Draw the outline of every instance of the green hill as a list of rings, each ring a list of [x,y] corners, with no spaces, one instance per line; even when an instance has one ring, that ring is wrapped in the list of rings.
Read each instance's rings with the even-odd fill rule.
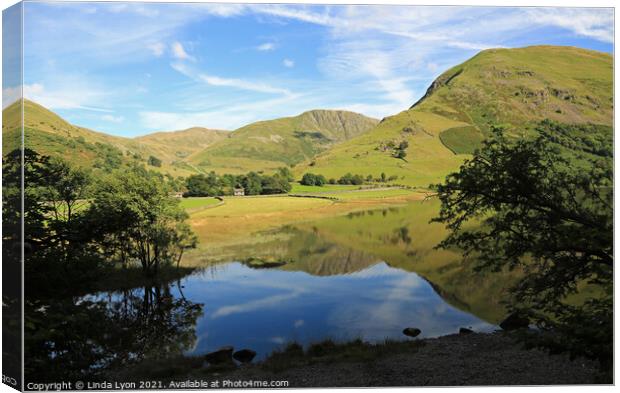
[[[503,125],[514,135],[525,135],[544,119],[570,124],[598,124],[611,126],[613,119],[613,58],[609,54],[571,47],[536,46],[516,49],[494,49],[482,51],[471,59],[443,73],[432,83],[424,97],[408,110],[384,119],[370,132],[341,144],[296,168],[298,174],[310,171],[323,174],[328,178],[337,178],[348,172],[376,176],[383,172],[390,176],[399,176],[395,183],[422,186],[441,181],[448,172],[455,170],[488,134],[492,125]],[[395,149],[403,140],[408,142],[405,159],[395,158]]]
[[[100,167],[138,161],[147,164],[149,157],[154,156],[162,161],[161,167],[150,168],[177,176],[199,171],[183,161],[183,157],[203,149],[218,140],[226,138],[226,132],[197,128],[174,132],[156,133],[136,138],[126,138],[114,136],[73,125],[51,111],[38,104],[24,99],[24,125],[26,146],[44,155],[60,156],[77,165],[88,167]],[[3,110],[3,155],[19,145],[20,105],[16,102]]]
[[[42,154],[62,157],[75,164],[90,167],[101,167],[136,161],[148,164],[151,155],[162,161],[161,167],[150,168],[177,176],[213,170],[220,172],[238,173],[252,171],[267,171],[304,161],[328,149],[338,143],[359,135],[373,128],[379,121],[355,113],[342,111],[317,110],[306,112],[298,116],[254,123],[232,132],[196,127],[180,131],[160,132],[134,138],[117,137],[73,125],[51,111],[32,101],[24,100],[26,146]],[[4,109],[3,136],[5,143],[4,154],[19,144],[20,105],[16,103]]]
[[[213,170],[217,172],[240,173],[251,171],[270,171],[279,167],[297,164],[333,147],[339,143],[363,134],[373,128],[379,121],[353,112],[325,110],[312,110],[297,116],[253,123],[233,131],[229,138],[220,141],[200,152],[191,156],[188,161],[205,170]]]

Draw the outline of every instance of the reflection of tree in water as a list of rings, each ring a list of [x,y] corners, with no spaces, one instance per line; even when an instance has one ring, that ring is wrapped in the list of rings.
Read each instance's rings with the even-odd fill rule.
[[[392,244],[397,244],[400,242],[402,242],[408,245],[410,245],[412,241],[412,239],[409,234],[409,229],[407,226],[403,226],[394,230],[395,236],[393,236],[391,240]]]
[[[104,298],[59,300],[45,304],[41,302],[29,302],[27,306],[26,335],[26,376],[29,381],[87,378],[94,379],[102,378],[105,371],[121,368],[148,359],[163,358],[181,354],[195,344],[195,322],[202,313],[202,305],[190,302],[182,296],[174,297],[168,285],[139,288],[112,294]]]

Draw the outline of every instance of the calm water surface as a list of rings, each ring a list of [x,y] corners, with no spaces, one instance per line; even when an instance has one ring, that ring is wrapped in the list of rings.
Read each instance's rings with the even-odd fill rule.
[[[155,318],[174,342],[175,329],[182,330],[184,339],[178,350],[187,355],[200,355],[227,345],[256,350],[260,359],[294,341],[305,345],[326,339],[344,341],[358,338],[373,342],[389,339],[407,340],[401,331],[406,327],[416,327],[422,330],[420,337],[435,337],[458,332],[460,327],[470,327],[477,331],[492,331],[497,327],[489,322],[485,294],[480,292],[489,280],[481,281],[463,271],[457,254],[432,249],[444,234],[443,230],[427,223],[433,212],[428,205],[414,204],[407,207],[355,213],[349,215],[281,229],[270,234],[265,241],[228,250],[228,256],[177,282],[170,284],[153,295],[151,288],[136,288],[131,294],[136,312],[151,309],[157,316],[158,304],[174,304],[176,308],[165,307],[170,316]],[[100,293],[89,298],[109,302],[111,310],[122,310],[127,293]],[[194,306],[201,308],[201,312],[185,319],[185,310],[195,310]],[[272,268],[257,267],[256,261],[271,262]],[[188,339],[187,329],[193,330],[194,336]]]
[[[232,262],[187,278],[181,282],[183,293],[188,300],[204,304],[203,316],[198,319],[196,326],[197,339],[194,347],[188,350],[188,354],[202,354],[226,345],[232,345],[236,348],[252,348],[262,356],[292,341],[306,344],[329,338],[340,341],[358,338],[370,341],[407,338],[401,333],[404,327],[412,326],[422,329],[421,337],[433,337],[457,332],[460,327],[467,326],[479,331],[493,331],[494,326],[448,304],[438,295],[429,283],[416,274],[389,267],[385,262],[379,262],[363,270],[348,274],[325,276],[314,276],[305,272],[291,272],[274,269],[253,269],[237,262]]]

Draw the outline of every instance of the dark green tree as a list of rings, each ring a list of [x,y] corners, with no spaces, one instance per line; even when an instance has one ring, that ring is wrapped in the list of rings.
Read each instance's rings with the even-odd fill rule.
[[[448,176],[444,184],[435,186],[441,204],[440,215],[434,220],[446,224],[452,233],[439,245],[444,248],[456,246],[478,259],[478,269],[491,270],[520,267],[525,271],[522,279],[513,290],[512,308],[527,308],[532,319],[548,334],[545,345],[555,350],[566,349],[574,355],[583,355],[599,359],[605,366],[610,364],[613,352],[612,342],[613,228],[613,179],[612,144],[598,145],[596,151],[570,148],[570,143],[559,143],[541,128],[537,138],[513,140],[506,137],[500,129],[494,129],[494,137],[487,140],[471,159],[466,161],[458,172]],[[583,284],[595,287],[597,295],[578,304],[567,302],[567,296],[576,293]],[[571,133],[567,132],[561,137],[571,139]]]
[[[148,159],[148,164],[155,167],[161,167],[162,163],[162,161],[158,158],[154,156],[150,155]]]
[[[170,196],[170,190],[166,183],[162,182],[159,174],[149,171],[142,167],[136,166],[117,171],[101,179],[94,193],[94,197],[89,209],[89,216],[92,222],[99,223],[101,241],[108,243],[116,256],[124,262],[136,258],[140,263],[144,272],[150,274],[156,274],[162,264],[171,264],[177,262],[180,253],[186,248],[193,246],[195,242],[188,240],[187,228],[182,226],[188,214],[179,206],[179,200]],[[178,244],[181,238],[184,245]]]
[[[260,175],[254,172],[250,172],[242,178],[241,183],[244,189],[246,195],[260,195],[262,192],[262,180]]]

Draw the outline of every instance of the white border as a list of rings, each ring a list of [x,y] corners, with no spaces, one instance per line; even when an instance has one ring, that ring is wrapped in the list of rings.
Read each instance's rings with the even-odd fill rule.
[[[470,6],[512,6],[516,7],[533,6],[564,7],[608,7],[615,8],[617,1],[609,0],[540,0],[536,1],[528,0],[505,0],[501,1],[481,0],[448,0],[444,1],[422,0],[394,0],[382,1],[356,0],[352,1],[342,0],[313,0],[309,1],[291,0],[282,1],[252,0],[246,3],[280,3],[303,4],[370,4],[393,5],[447,5]],[[611,391],[615,387],[605,386],[567,386],[535,387],[491,387],[484,387],[431,388],[437,393],[468,391],[475,389],[482,389],[489,392],[499,391],[507,393],[527,392],[577,393],[585,389],[589,392],[604,392]],[[183,1],[175,0],[151,0],[148,2],[191,3],[239,3],[244,2],[231,0],[207,1],[187,0]],[[614,339],[618,335],[618,308],[616,303],[614,313],[615,331]],[[15,0],[0,0],[3,10],[19,2]],[[416,388],[378,388],[377,391],[395,391],[412,390]],[[8,393],[16,391],[5,385],[0,383],[0,393]],[[327,389],[288,389],[309,392],[317,392],[323,391]],[[620,141],[615,138],[614,143],[614,151],[619,153]],[[619,34],[614,18],[614,38],[617,43]],[[614,84],[614,105],[620,89]],[[614,153],[614,169],[616,174],[619,167],[618,162]],[[338,389],[339,392],[352,392],[358,391],[362,389]],[[619,374],[618,367],[614,369],[614,380],[618,381]],[[614,203],[617,207],[620,197],[617,192],[614,198]],[[618,118],[614,116],[614,135],[618,125]],[[618,232],[614,232],[614,244],[618,244]],[[614,81],[615,83],[617,73],[614,54]],[[615,286],[615,299],[619,299],[618,286]],[[111,2],[141,2],[134,0],[125,0],[121,1],[113,0]],[[618,348],[616,339],[614,340],[614,356]],[[617,209],[614,213],[615,222],[619,222]],[[84,2],[84,0],[62,0],[68,2]],[[616,269],[614,280],[618,279],[618,269]],[[261,390],[242,390],[246,392],[258,392]],[[2,22],[0,17],[0,37],[2,29]],[[0,58],[3,52],[0,44]],[[189,390],[179,392],[197,392]],[[36,0],[26,0],[27,3]]]

